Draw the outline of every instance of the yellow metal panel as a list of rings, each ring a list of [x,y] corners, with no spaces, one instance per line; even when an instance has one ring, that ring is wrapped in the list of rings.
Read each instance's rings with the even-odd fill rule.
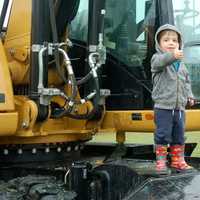
[[[152,132],[155,130],[154,121],[154,115],[152,110],[138,110],[136,111],[107,111],[101,127],[101,131],[113,131],[142,132]],[[200,130],[200,110],[198,109],[193,110],[189,109],[191,110],[186,110],[186,131],[195,131]],[[132,117],[133,114],[141,114],[141,120],[133,120]]]
[[[9,111],[14,110],[14,104],[13,91],[11,81],[11,79],[9,71],[8,64],[5,54],[4,48],[1,41],[0,42],[0,93],[5,96],[5,102],[0,102],[0,111]]]
[[[19,46],[29,46],[30,42],[31,24],[31,9],[32,1],[30,0],[13,0],[13,1],[10,18],[9,18],[7,34],[5,43],[10,42],[13,40],[14,40],[14,44],[18,45]],[[8,45],[13,47],[15,45],[11,44],[13,45]]]
[[[14,84],[14,85],[21,84],[28,84],[30,82],[29,79],[29,64],[25,65],[27,64],[14,60],[10,62],[9,63],[9,67],[11,78]]]
[[[36,103],[28,98],[24,96],[15,96],[15,101],[16,109],[18,113],[19,117],[18,123],[18,127],[16,135],[17,135],[21,132],[22,132],[29,136],[30,134],[33,135],[32,131],[33,127],[35,124],[38,112],[38,109]]]
[[[102,124],[102,129],[105,129],[110,130],[114,127],[116,131],[151,131],[154,129],[153,116],[153,111],[139,110],[135,111],[108,111],[106,112],[105,117]],[[132,115],[135,114],[141,114],[141,120],[132,120]]]
[[[196,110],[187,110],[186,113],[186,130],[189,131],[199,131],[200,129],[200,110],[198,109],[194,109]]]
[[[30,49],[31,27],[31,9],[32,1],[30,0],[13,0],[12,6],[11,9],[11,14],[9,18],[7,30],[5,37],[4,46],[9,64],[9,68],[12,76],[11,77],[14,85],[20,84],[24,84],[28,83],[29,71],[29,67]]]
[[[17,128],[18,120],[18,115],[15,111],[15,113],[0,113],[0,136],[6,136],[15,134]]]
[[[86,121],[84,120],[77,120],[64,117],[65,118],[55,119],[49,119],[42,123],[38,123],[34,128],[33,133],[34,131],[35,136],[46,135],[55,135],[62,134],[67,135],[70,137],[71,134],[78,134],[80,137],[80,141],[82,137],[86,137],[83,135],[88,134],[92,135],[94,133],[93,130],[89,129],[85,129],[86,123]]]

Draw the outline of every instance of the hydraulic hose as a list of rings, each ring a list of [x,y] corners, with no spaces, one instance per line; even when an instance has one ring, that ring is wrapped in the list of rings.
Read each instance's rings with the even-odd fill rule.
[[[97,62],[97,60],[95,64],[94,61],[90,62],[90,66],[91,70],[84,78],[77,82],[72,69],[71,62],[68,56],[64,50],[55,45],[54,55],[55,57],[56,67],[59,75],[65,83],[67,86],[70,82],[72,89],[71,95],[68,99],[69,101],[68,105],[69,105],[67,109],[60,109],[60,112],[52,116],[57,118],[58,117],[67,116],[78,119],[87,119],[93,117],[99,105],[98,105],[100,98],[100,92],[99,81],[97,73],[97,67],[102,65]],[[93,108],[90,112],[85,114],[75,115],[71,113],[73,108],[74,104],[79,104],[84,102],[87,101],[87,97],[83,99],[77,101],[76,99],[77,93],[77,85],[83,84],[84,83],[91,79],[93,77],[94,81],[95,95],[94,94]],[[58,37],[56,23],[54,8],[54,2],[53,0],[49,0],[50,18],[52,32],[53,42],[54,44],[58,44]],[[64,57],[64,61],[67,69],[68,75],[68,81],[66,78],[63,74],[60,68],[59,56],[59,52],[61,52],[62,53]],[[91,59],[90,57],[94,56],[95,53],[91,53],[88,58]],[[91,94],[87,96],[93,96]],[[97,64],[96,66],[94,65]]]
[[[58,37],[56,23],[54,8],[54,2],[53,0],[49,0],[50,17],[51,26],[52,32],[53,42],[54,44],[58,44]],[[60,48],[58,51],[58,46],[55,46],[54,55],[55,56],[56,68],[58,72],[59,75],[65,83],[66,84],[68,84],[68,81],[62,72],[60,66],[59,54]],[[73,101],[75,98],[77,94],[76,86],[75,82],[76,84],[75,78],[72,78],[72,93],[71,100]],[[71,64],[71,63],[68,57],[69,56],[65,56],[66,62],[68,62],[70,66]]]
[[[92,119],[95,115],[98,108],[99,107],[98,104],[100,97],[100,92],[99,81],[97,71],[98,67],[95,66],[100,64],[94,62],[93,59],[96,56],[98,56],[98,53],[91,53],[89,57],[89,63],[91,70],[90,72],[93,77],[95,90],[95,95],[91,96],[93,97],[94,96],[93,106],[92,110],[88,113],[82,114],[75,114],[77,115],[71,114],[72,113],[65,111],[67,110],[62,110],[58,113],[51,115],[56,118],[63,116],[64,115],[65,115],[72,118],[77,119]],[[76,104],[79,104],[83,102],[83,101],[85,102],[90,99],[86,97],[85,98],[80,100],[81,101],[76,102]],[[89,94],[88,96],[90,96]]]
[[[73,102],[75,99],[77,95],[77,91],[76,80],[74,76],[73,70],[71,64],[71,62],[65,51],[60,48],[59,49],[57,45],[55,45],[54,56],[55,56],[56,68],[58,72],[59,75],[62,79],[66,85],[70,83],[69,82],[64,75],[61,70],[60,65],[59,54],[59,50],[63,55],[65,60],[65,64],[67,68],[68,73],[70,82],[72,89],[72,93],[70,97],[69,98],[69,108],[62,114],[64,115],[71,112],[74,102]],[[58,36],[57,31],[55,14],[54,9],[54,5],[53,0],[49,0],[50,18],[52,32],[53,42],[54,44],[58,44]]]

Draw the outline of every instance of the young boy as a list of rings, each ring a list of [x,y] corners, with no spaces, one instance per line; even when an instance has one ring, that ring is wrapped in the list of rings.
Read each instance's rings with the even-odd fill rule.
[[[187,164],[184,159],[184,140],[185,118],[185,107],[188,102],[191,107],[194,103],[194,98],[191,89],[190,81],[187,69],[182,61],[183,57],[182,47],[183,47],[181,34],[175,26],[169,24],[165,24],[158,29],[155,36],[156,53],[153,56],[151,62],[151,67],[153,86],[152,96],[154,103],[154,119],[156,127],[154,141],[155,139],[156,153],[156,171],[160,174],[168,174],[169,171],[166,165],[167,150],[167,146],[170,145],[171,167],[178,171],[192,170],[192,167]]]

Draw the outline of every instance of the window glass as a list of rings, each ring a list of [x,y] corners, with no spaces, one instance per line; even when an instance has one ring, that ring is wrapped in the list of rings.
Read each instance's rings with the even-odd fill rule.
[[[0,12],[1,14],[2,10],[4,2],[5,1],[1,0],[0,3]]]
[[[200,4],[199,0],[173,0],[175,24],[180,30],[183,34],[184,40],[184,42],[188,42],[196,40],[200,40]]]
[[[75,18],[72,22],[70,32],[70,37],[74,39],[82,41],[86,41],[87,40],[88,22],[88,0],[83,0],[85,1],[80,1],[80,3],[79,7],[78,12]]]
[[[119,0],[117,1],[111,0],[106,2],[106,13],[107,11],[106,17],[107,23],[105,27],[105,44],[112,54],[129,66],[141,66],[142,62],[146,55],[147,47],[147,40],[146,38],[149,26],[154,26],[155,17],[154,6],[153,1],[141,0]]]
[[[9,3],[7,9],[6,15],[4,21],[3,27],[4,29],[7,28],[9,18],[11,9],[12,3],[13,0],[9,0]]]
[[[192,86],[192,90],[194,95],[196,99],[200,99],[200,86],[199,88],[200,82],[200,45],[190,45],[192,46],[185,47],[184,52],[184,61],[189,72]]]
[[[181,32],[183,36],[184,44],[185,48],[184,49],[184,61],[186,65],[189,72],[192,86],[192,90],[194,94],[195,98],[200,99],[200,89],[199,84],[200,86],[200,42],[199,44],[200,38],[200,4],[199,0],[184,0],[186,1],[178,0],[173,0],[174,16],[175,21],[175,25],[178,27]]]
[[[115,57],[129,66],[141,66],[144,58],[145,58],[147,49],[147,35],[150,27],[154,27],[155,23],[155,5],[152,0],[106,0],[106,13],[105,17],[104,38],[104,43],[107,48],[107,52],[111,54]],[[88,0],[85,0],[83,4],[80,4],[78,13],[71,25],[71,38],[83,41],[87,41],[87,37],[88,7]]]

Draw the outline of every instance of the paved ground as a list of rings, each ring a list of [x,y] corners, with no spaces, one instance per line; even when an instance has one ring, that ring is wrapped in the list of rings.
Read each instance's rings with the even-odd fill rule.
[[[128,132],[130,133],[126,133],[127,143],[133,143],[148,144],[152,144],[153,142],[153,133],[144,133]],[[192,155],[192,156],[196,156],[200,157],[200,132],[187,132],[186,135],[187,139],[186,142],[197,142],[198,144],[198,145]],[[115,142],[115,134],[113,133],[98,133],[98,134],[94,136],[94,138],[92,142]]]

